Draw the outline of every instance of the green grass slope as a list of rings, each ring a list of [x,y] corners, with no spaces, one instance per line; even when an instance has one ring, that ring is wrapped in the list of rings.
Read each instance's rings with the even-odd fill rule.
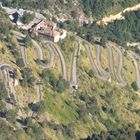
[[[19,83],[16,87],[17,96],[19,103],[20,107],[23,109],[24,115],[22,119],[25,121],[26,130],[25,131],[20,127],[16,125],[16,121],[10,121],[13,119],[17,118],[17,115],[14,116],[10,115],[10,119],[6,118],[6,121],[1,119],[0,123],[6,131],[5,132],[1,131],[1,134],[4,135],[3,140],[12,136],[13,140],[22,140],[26,139],[32,140],[36,139],[37,140],[45,138],[56,140],[72,140],[70,139],[78,140],[81,138],[85,138],[90,135],[94,133],[99,133],[102,131],[114,130],[128,125],[129,124],[134,124],[135,128],[138,129],[137,127],[140,121],[140,117],[138,112],[140,105],[140,98],[139,93],[134,92],[131,86],[132,80],[135,80],[134,66],[131,60],[125,55],[124,62],[123,74],[128,84],[125,88],[121,88],[118,84],[117,78],[111,82],[102,81],[90,74],[91,66],[86,53],[84,46],[87,43],[80,39],[79,40],[81,46],[80,57],[78,58],[77,69],[78,84],[79,86],[78,90],[74,90],[68,87],[60,93],[56,89],[46,78],[51,76],[46,73],[44,77],[40,77],[40,73],[42,73],[42,70],[34,60],[37,59],[36,53],[33,47],[27,49],[28,62],[28,66],[31,70],[34,77],[41,80],[41,91],[43,95],[43,100],[39,104],[39,110],[34,112],[33,116],[31,115],[31,111],[28,105],[38,99],[36,93],[34,86],[24,86]],[[63,54],[67,65],[69,78],[70,80],[72,59],[74,47],[73,45],[76,38],[73,36],[69,35],[66,39],[58,44],[61,48]],[[21,78],[20,68],[15,63],[16,60],[7,47],[5,42],[0,44],[5,50],[5,54],[1,54],[0,57],[1,62],[7,62],[11,63],[18,72],[16,80]],[[56,55],[55,67],[51,70],[51,75],[57,79],[61,76],[61,67],[58,55]],[[101,60],[105,68],[109,68],[108,49],[101,47]],[[87,44],[91,49],[96,64],[96,56],[95,45]],[[115,58],[115,65],[116,63],[115,71],[117,71],[117,65],[119,62]],[[113,56],[116,58],[118,57],[116,51],[113,51]],[[45,49],[45,56],[49,61],[49,56]],[[19,137],[17,132],[21,132]],[[14,130],[17,133],[13,133]],[[17,108],[19,106],[14,106]],[[5,134],[9,133],[9,135]]]

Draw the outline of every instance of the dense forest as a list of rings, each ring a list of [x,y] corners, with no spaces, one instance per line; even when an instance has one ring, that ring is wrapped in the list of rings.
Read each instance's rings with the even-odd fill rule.
[[[134,5],[140,2],[140,0],[76,0],[76,4],[77,2],[81,9],[82,8],[84,13],[88,16],[92,15],[94,18],[98,19],[102,17],[107,14],[111,14],[113,12],[118,12],[123,9]],[[56,8],[60,7],[64,9],[64,6],[68,11],[72,10],[70,9],[75,6],[75,1],[69,0],[38,0],[40,1],[36,0],[0,0],[3,4],[5,6],[19,8],[38,9],[42,9],[54,7]],[[76,12],[78,9],[76,10],[75,8]]]
[[[95,17],[97,19],[102,17],[102,16],[107,14],[111,12],[109,11],[113,11],[112,10],[116,12],[121,8],[123,8],[123,9],[127,7],[131,6],[139,2],[140,2],[139,0],[82,0],[82,3],[84,12],[88,15],[92,14],[94,18]]]
[[[110,23],[106,26],[98,26],[98,27],[94,24],[91,25],[91,29],[92,27],[95,32],[96,29],[97,33],[99,30],[99,34],[102,36],[103,35],[104,40],[110,39],[108,40],[114,41],[118,43],[123,45],[124,44],[127,42],[140,42],[140,10],[137,11],[131,12],[129,12],[124,14],[125,18],[125,20],[117,20],[111,23]]]
[[[5,6],[17,8],[23,8],[32,9],[30,8],[35,9],[43,9],[48,8],[56,4],[56,5],[60,6],[58,5],[64,4],[64,1],[62,0],[56,0],[58,1],[54,0],[38,0],[40,1],[36,0],[1,0],[0,1],[2,1],[3,5]],[[70,0],[67,2],[69,3],[72,1]]]
[[[48,8],[48,5],[53,5],[51,4],[55,1],[53,0],[39,0],[41,1],[34,0],[36,1],[28,0],[1,0],[4,6],[12,7],[17,8],[21,8],[19,7],[26,8],[35,8],[35,9],[39,8],[37,9],[42,8]]]
[[[109,25],[98,25],[95,21],[91,24],[85,24],[81,27],[79,27],[77,22],[75,21],[70,21],[72,20],[67,21],[64,23],[60,23],[59,26],[68,30],[70,30],[74,32],[77,32],[78,35],[83,38],[92,43],[95,41],[95,36],[100,36],[101,38],[102,44],[103,44],[108,40],[114,41],[115,42],[121,45],[126,45],[127,42],[140,42],[140,10],[137,11],[124,13],[125,19],[126,20],[117,20],[108,24]]]

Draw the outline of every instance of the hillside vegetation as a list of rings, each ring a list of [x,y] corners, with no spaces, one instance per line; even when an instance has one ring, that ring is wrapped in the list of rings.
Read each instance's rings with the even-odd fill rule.
[[[140,42],[139,34],[140,28],[140,10],[136,10],[138,11],[135,11],[123,13],[124,17],[124,19],[120,20],[116,20],[111,22],[106,25],[107,24],[99,24],[96,22],[95,21],[91,24],[84,24],[84,25],[79,27],[76,22],[72,22],[62,23],[61,25],[62,27],[67,29],[68,30],[76,31],[78,35],[90,42],[92,42],[91,43],[95,41],[97,36],[98,36],[101,38],[101,42],[103,46],[107,40],[110,40],[122,45],[126,48],[127,48],[126,44],[129,42]],[[137,48],[136,51],[138,51]],[[128,48],[131,49],[133,48]]]
[[[134,1],[130,0],[85,0],[87,1],[83,0],[82,0],[83,8],[85,12],[87,15],[91,15],[92,13],[93,17],[96,17],[94,18],[99,19],[105,15],[116,13],[128,7],[130,7],[140,2],[139,0],[132,0]]]
[[[102,25],[98,27],[98,24],[97,26],[93,26],[96,24],[91,25],[91,28],[95,28],[93,29],[95,32],[96,28],[98,33],[98,31],[101,33],[99,34],[103,36],[103,39],[107,39],[108,41],[108,39],[116,42],[120,44],[126,44],[128,42],[140,42],[140,37],[139,39],[140,31],[139,33],[140,29],[140,10],[136,10],[138,11],[128,12],[124,13],[124,18],[126,19],[122,20],[117,20],[108,24],[109,25]]]
[[[1,35],[0,33],[0,120],[0,139],[3,140],[75,140],[85,139],[89,140],[93,138],[98,139],[111,139],[128,140],[137,139],[139,140],[140,120],[140,78],[139,80],[140,74],[139,68],[140,64],[140,60],[139,56],[135,57],[131,51],[114,42],[124,43],[122,41],[127,41],[128,35],[132,39],[139,40],[138,33],[139,25],[139,11],[132,13],[126,13],[126,21],[116,21],[110,24],[106,27],[93,24],[80,27],[75,22],[62,23],[58,26],[64,27],[69,30],[66,38],[58,43],[48,42],[46,44],[46,39],[40,36],[34,36],[34,34],[18,29],[16,26],[12,25],[7,16],[1,8],[0,11],[0,26]],[[39,9],[39,3],[44,8],[46,8],[48,3],[51,5],[53,1],[41,1],[37,4],[36,1],[17,1],[4,1],[7,6],[15,6],[15,2],[16,2],[18,7],[28,7],[35,4],[31,7]],[[127,36],[122,36],[124,35],[122,31],[127,27],[125,31]],[[119,26],[122,30],[116,30],[115,26]],[[69,0],[69,4],[73,2]],[[119,35],[124,38],[119,38]]]
[[[81,14],[85,14],[88,17],[92,15],[94,19],[99,19],[106,15],[108,15],[119,12],[128,7],[130,7],[139,3],[140,1],[138,0],[73,0],[75,1],[69,0],[39,0],[41,1],[35,0],[14,0],[0,0],[2,1],[4,6],[6,6],[18,8],[26,8],[31,9],[31,8],[35,9],[39,9],[43,10],[47,9],[52,10],[54,7],[55,9],[55,14],[61,14],[59,13],[61,10],[62,14],[70,15],[75,18],[78,16],[80,10]]]

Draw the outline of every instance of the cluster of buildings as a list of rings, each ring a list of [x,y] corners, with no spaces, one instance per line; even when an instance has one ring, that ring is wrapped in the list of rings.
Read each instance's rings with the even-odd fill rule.
[[[21,9],[13,9],[6,7],[2,7],[6,12],[8,14],[11,21],[19,27],[17,28],[19,28],[30,31],[30,32],[34,32],[37,35],[41,35],[47,39],[54,42],[58,42],[66,37],[67,33],[66,30],[61,29],[57,28],[57,24],[52,21],[47,20],[42,14],[36,12],[35,15],[35,17],[33,21],[32,21],[28,24],[23,24],[20,19],[21,19],[25,11],[25,10]],[[32,15],[33,11],[26,10],[26,12],[31,13]]]
[[[52,41],[56,42],[60,42],[58,41],[61,40],[65,38],[67,34],[66,30],[60,29],[57,28],[57,24],[51,21],[49,21],[45,19],[41,19],[39,20],[35,20],[37,21],[32,24],[31,23],[29,27],[28,25],[28,30],[30,30],[32,32],[36,33],[36,35],[41,35]]]

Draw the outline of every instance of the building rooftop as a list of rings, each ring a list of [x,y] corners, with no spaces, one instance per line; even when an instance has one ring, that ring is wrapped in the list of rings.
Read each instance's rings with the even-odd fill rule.
[[[39,24],[40,27],[49,28],[51,28],[52,26],[52,28],[56,26],[56,25],[57,24],[52,21],[45,20],[43,19]]]

